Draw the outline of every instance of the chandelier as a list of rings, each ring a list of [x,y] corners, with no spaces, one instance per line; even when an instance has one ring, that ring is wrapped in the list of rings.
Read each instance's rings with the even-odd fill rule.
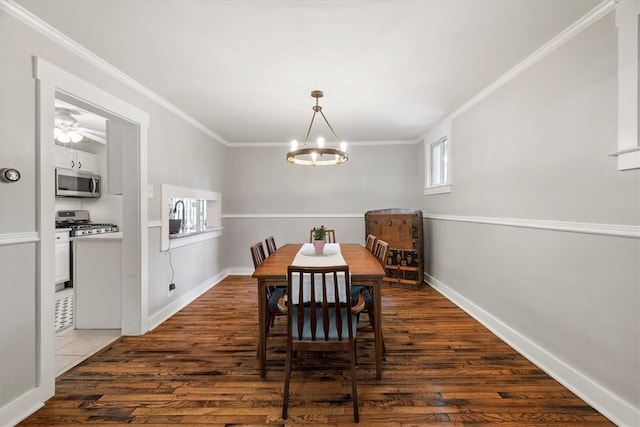
[[[318,104],[318,99],[323,97],[323,92],[319,90],[315,90],[311,92],[311,96],[316,99],[316,104],[312,108],[314,112],[302,147],[298,149],[298,143],[295,139],[291,143],[291,150],[287,154],[287,161],[292,164],[309,165],[313,166],[341,164],[348,160],[348,155],[345,142],[341,142],[322,111],[322,107]],[[307,146],[308,139],[317,113],[319,112],[336,140],[337,147],[325,147],[325,142],[323,137],[318,138],[315,147]]]

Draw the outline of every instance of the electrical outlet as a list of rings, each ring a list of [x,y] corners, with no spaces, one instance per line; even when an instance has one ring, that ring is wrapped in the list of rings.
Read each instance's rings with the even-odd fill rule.
[[[170,296],[174,293],[176,285],[174,284],[176,283],[170,283],[169,286],[169,296]]]

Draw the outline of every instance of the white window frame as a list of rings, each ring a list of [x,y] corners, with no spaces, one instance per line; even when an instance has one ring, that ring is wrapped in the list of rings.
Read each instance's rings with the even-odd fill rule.
[[[222,233],[221,209],[222,197],[221,193],[204,190],[162,184],[162,195],[161,230],[161,249],[162,251],[188,245],[202,241],[220,237]],[[193,232],[183,233],[174,237],[169,237],[169,201],[172,197],[173,199],[184,198],[206,200],[206,228]]]
[[[427,195],[449,193],[452,191],[451,176],[451,144],[449,136],[446,135],[430,143],[425,142],[425,183],[424,194]],[[441,173],[440,173],[442,181],[437,183],[433,183],[432,176],[433,162],[432,153],[436,147],[442,147],[447,146],[446,152],[446,156],[441,156],[439,164]]]
[[[640,0],[616,2],[616,23],[618,34],[618,151],[608,154],[617,157],[617,169],[621,171],[640,168],[640,122],[639,118],[640,108],[640,96],[638,90],[640,83],[639,49],[640,17]]]

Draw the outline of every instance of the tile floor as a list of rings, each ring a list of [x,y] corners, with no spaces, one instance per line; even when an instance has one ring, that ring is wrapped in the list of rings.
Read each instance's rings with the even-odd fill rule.
[[[121,332],[119,329],[113,330],[78,330],[71,327],[56,334],[55,341],[56,354],[55,361],[56,377],[67,371],[89,357],[121,336]],[[56,292],[56,299],[61,299],[73,292],[73,288],[66,288]]]

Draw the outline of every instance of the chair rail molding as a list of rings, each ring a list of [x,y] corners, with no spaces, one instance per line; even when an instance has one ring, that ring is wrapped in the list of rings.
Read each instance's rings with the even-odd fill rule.
[[[0,246],[5,246],[15,244],[35,243],[40,241],[40,238],[37,232],[20,232],[16,233],[6,233],[0,234]]]
[[[265,219],[272,218],[270,219],[287,218],[355,218],[364,219],[364,213],[297,213],[293,214],[287,213],[275,213],[271,214],[253,213],[242,214],[236,213],[228,213],[222,215],[222,219],[248,219],[261,218]]]
[[[600,235],[623,238],[629,238],[640,239],[640,226],[636,225],[625,225],[560,221],[514,218],[490,217],[432,214],[427,213],[422,216],[427,219],[474,223],[514,227],[529,228],[565,232]]]

